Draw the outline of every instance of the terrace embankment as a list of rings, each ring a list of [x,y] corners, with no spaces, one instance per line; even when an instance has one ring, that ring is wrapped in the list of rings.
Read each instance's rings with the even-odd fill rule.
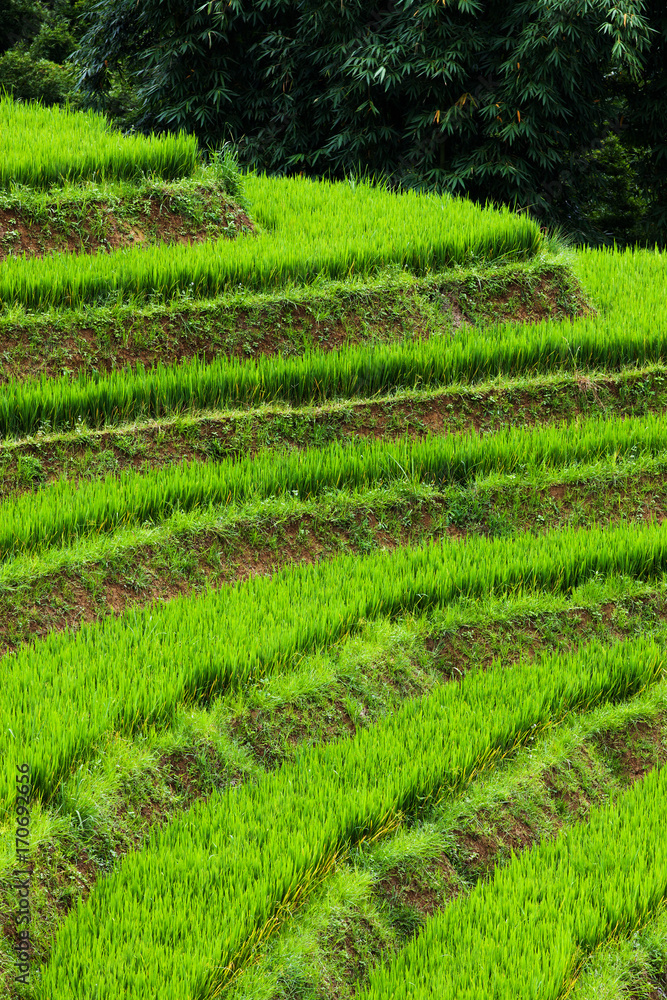
[[[346,1000],[363,992],[382,962],[400,961],[419,935],[476,889],[501,881],[516,854],[527,860],[565,831],[593,829],[597,809],[651,783],[667,759],[665,542],[667,438],[660,416],[667,405],[661,258],[644,254],[566,254],[529,219],[416,196],[290,179],[247,178],[251,204],[246,217],[192,165],[186,181],[65,186],[27,196],[3,250],[0,333],[0,644],[5,682],[0,704],[2,759],[30,759],[33,777],[30,868],[33,959],[51,999],[102,993],[166,997],[180,973],[191,997],[209,972],[231,1000]],[[17,1000],[37,1000],[40,975],[27,992],[12,984],[16,870],[8,826],[0,829],[0,980]],[[3,817],[13,810],[14,773],[0,769]],[[657,831],[661,790],[640,822]],[[225,941],[208,918],[226,910]],[[634,896],[619,901],[632,919]]]
[[[254,226],[246,212],[229,197],[223,184],[217,184],[213,178],[194,177],[176,181],[145,181],[140,184],[101,185],[90,183],[42,192],[24,190],[19,194],[0,193],[0,262],[12,256],[37,257],[52,253],[74,254],[107,252],[132,246],[201,242],[253,231]]]
[[[113,740],[98,762],[101,768],[92,778],[67,779],[55,799],[78,819],[68,830],[60,824],[39,842],[31,868],[32,877],[41,887],[33,903],[33,938],[36,958],[47,960],[55,927],[79,899],[85,899],[96,881],[122,862],[127,852],[140,849],[154,830],[209,793],[280,767],[305,746],[349,738],[396,710],[405,699],[429,696],[436,686],[455,681],[473,663],[486,670],[498,657],[506,670],[545,651],[569,652],[594,639],[612,644],[641,631],[663,636],[667,611],[664,592],[628,588],[627,595],[599,604],[549,607],[548,599],[528,613],[505,607],[500,617],[476,614],[473,627],[463,623],[442,633],[436,626],[371,626],[362,637],[332,650],[329,676],[313,672],[307,661],[290,693],[279,678],[241,695],[230,695],[207,709],[200,709],[164,739]],[[592,726],[572,747],[566,760],[547,768],[518,766],[500,777],[501,787],[490,798],[473,787],[459,804],[460,812],[443,836],[443,852],[415,858],[406,848],[367,886],[366,899],[338,904],[319,929],[315,943],[321,979],[317,988],[323,997],[352,996],[377,960],[396,952],[436,909],[471,887],[509,859],[511,851],[521,851],[558,832],[565,825],[586,820],[589,807],[609,800],[623,787],[665,760],[666,716],[655,707],[642,715],[640,706],[624,720],[599,733]],[[9,918],[15,899],[8,884],[0,890],[0,910],[8,944],[12,939]],[[338,872],[353,877],[360,861],[368,869],[363,853]],[[307,929],[319,908],[317,899],[304,915]],[[288,974],[275,996],[292,996]]]
[[[301,502],[296,500],[216,510],[202,517],[195,514],[186,527],[177,523],[113,535],[61,550],[47,550],[41,558],[8,565],[0,590],[0,651],[8,652],[57,631],[77,629],[83,624],[159,601],[221,587],[257,575],[270,575],[289,564],[316,563],[343,553],[365,553],[448,538],[455,540],[480,535],[502,537],[526,531],[542,534],[568,527],[586,528],[590,524],[644,523],[667,518],[667,491],[663,467],[633,470],[631,463],[622,470],[613,462],[587,478],[579,467],[561,483],[557,474],[541,485],[509,476],[506,483],[452,487],[444,492],[427,486],[398,486]]]
[[[169,304],[90,308],[76,312],[12,313],[0,318],[0,382],[83,372],[91,375],[141,365],[174,364],[196,356],[207,362],[219,357],[251,358],[266,355],[299,355],[309,350],[334,351],[355,344],[391,343],[436,336],[453,337],[462,324],[482,325],[507,320],[530,324],[546,318],[572,318],[590,313],[591,307],[569,267],[555,259],[540,259],[517,265],[493,265],[475,270],[462,270],[423,279],[389,276],[374,281],[330,284],[329,288],[290,288],[287,293],[230,295],[218,301],[177,300]]]
[[[271,996],[277,1000],[316,996],[322,1000],[339,1000],[355,997],[366,987],[371,969],[398,956],[407,942],[422,930],[436,913],[471,891],[478,882],[492,880],[495,872],[513,857],[552,838],[578,822],[585,824],[591,809],[613,800],[621,790],[667,762],[667,720],[664,715],[649,719],[633,719],[622,729],[591,735],[572,749],[567,759],[542,770],[504,776],[496,794],[479,795],[474,788],[465,803],[454,803],[449,816],[460,806],[460,815],[446,823],[434,824],[442,840],[442,852],[421,856],[418,848],[412,856],[407,842],[397,847],[394,865],[373,866],[372,852],[355,867],[338,872],[341,882],[372,872],[371,889],[364,892],[361,878],[356,901],[351,892],[312,906],[278,949],[230,990],[230,997],[241,998],[263,975],[275,985]],[[303,938],[299,942],[299,929],[309,945],[307,972],[303,973]],[[660,980],[646,976],[644,982],[656,986]],[[661,994],[641,993],[652,1000]],[[435,828],[425,824],[432,839]]]
[[[268,447],[308,448],[356,438],[395,439],[407,435],[415,438],[472,431],[485,435],[513,425],[529,427],[598,414],[634,416],[663,410],[667,404],[667,366],[655,365],[645,369],[633,368],[614,373],[596,372],[585,377],[570,375],[518,380],[499,380],[490,386],[457,387],[454,391],[412,392],[312,407],[262,407],[133,423],[98,431],[83,428],[74,433],[54,434],[40,433],[27,439],[0,444],[0,500],[40,488],[63,477],[85,481],[130,469],[146,471],[184,460],[199,461],[252,454]]]

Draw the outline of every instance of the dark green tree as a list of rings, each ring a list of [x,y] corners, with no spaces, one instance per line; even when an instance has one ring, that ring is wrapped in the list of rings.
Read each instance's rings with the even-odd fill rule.
[[[64,65],[76,47],[82,24],[80,15],[84,0],[0,0],[0,88],[20,100],[39,100],[47,104],[62,103],[71,98],[75,77],[72,67]]]
[[[643,71],[638,82],[629,77],[627,73],[620,73],[614,81],[620,112],[618,130],[625,147],[634,151],[634,163],[638,179],[650,205],[650,210],[642,220],[641,233],[648,243],[655,241],[667,243],[667,8],[663,0],[645,0],[646,16],[653,30],[650,47],[643,61]]]
[[[337,177],[360,171],[389,178],[395,183],[464,192],[476,199],[515,203],[551,220],[566,183],[573,187],[590,168],[587,157],[602,140],[613,109],[609,77],[619,73],[639,95],[647,62],[653,59],[652,28],[643,0],[508,0],[503,5],[489,0],[213,0],[202,6],[199,0],[101,0],[90,5],[89,26],[76,57],[81,71],[80,87],[94,106],[104,107],[115,80],[123,76],[136,90],[142,128],[191,128],[208,144],[231,139],[239,145],[243,163],[274,172],[300,172]]]
[[[44,11],[37,0],[0,0],[0,55],[18,43],[32,40],[39,30],[44,16]]]

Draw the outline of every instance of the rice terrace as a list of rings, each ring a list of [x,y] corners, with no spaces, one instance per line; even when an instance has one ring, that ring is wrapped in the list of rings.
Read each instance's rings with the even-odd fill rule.
[[[205,159],[189,132],[122,135],[95,112],[19,102],[0,95],[0,990],[9,1000],[289,1000],[657,998],[667,996],[667,423],[667,256],[660,248],[573,247],[527,214],[443,193],[395,191],[379,183],[242,172],[228,147]]]

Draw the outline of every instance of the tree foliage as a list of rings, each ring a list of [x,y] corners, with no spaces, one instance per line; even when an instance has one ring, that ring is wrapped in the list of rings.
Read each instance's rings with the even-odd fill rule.
[[[80,85],[93,105],[104,107],[115,74],[124,74],[136,88],[143,127],[195,129],[204,143],[237,142],[244,163],[273,172],[300,172],[338,177],[358,171],[389,177],[393,182],[469,193],[474,198],[516,203],[548,218],[561,191],[564,170],[575,185],[577,173],[587,171],[586,154],[600,139],[610,114],[610,74],[622,75],[636,102],[636,119],[645,121],[657,82],[646,84],[645,66],[654,59],[653,30],[643,0],[509,0],[502,4],[486,0],[216,0],[202,5],[200,0],[102,0],[89,7],[89,27],[77,56],[81,72]]]
[[[646,15],[653,30],[650,47],[643,61],[643,71],[638,84],[625,73],[620,73],[615,85],[621,115],[619,129],[624,145],[637,151],[636,163],[637,175],[652,207],[645,221],[644,228],[649,240],[662,238],[661,242],[667,242],[667,8],[663,0],[645,0]]]
[[[13,48],[29,52],[33,59],[47,59],[60,64],[64,62],[74,50],[81,32],[81,16],[86,0],[0,0],[0,53]]]
[[[42,12],[38,0],[0,0],[0,53],[4,53],[18,43],[34,37],[39,30],[42,19]]]
[[[0,0],[0,88],[20,100],[39,100],[46,104],[63,103],[71,98],[75,79],[72,67],[65,64],[77,45],[77,39],[80,34],[80,16],[83,0]]]
[[[18,47],[14,47],[0,56],[0,92],[4,91],[16,100],[27,101],[39,101],[45,105],[64,104],[71,95],[74,81],[71,68],[48,60],[39,58],[35,59],[27,52]]]

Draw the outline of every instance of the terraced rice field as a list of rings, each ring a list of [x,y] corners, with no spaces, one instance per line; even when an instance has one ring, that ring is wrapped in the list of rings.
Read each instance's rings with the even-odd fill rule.
[[[159,235],[144,247],[79,246],[77,255],[9,254],[0,266],[0,760],[0,982],[8,998],[131,1000],[419,998],[660,998],[667,989],[667,771],[667,527],[667,428],[667,258],[658,252],[567,251],[524,219],[452,201],[304,182],[247,178],[242,206],[199,166],[188,183],[219,190],[250,225],[176,240]],[[77,185],[45,188],[41,199],[91,200],[84,174]],[[131,178],[128,146],[103,184]]]

